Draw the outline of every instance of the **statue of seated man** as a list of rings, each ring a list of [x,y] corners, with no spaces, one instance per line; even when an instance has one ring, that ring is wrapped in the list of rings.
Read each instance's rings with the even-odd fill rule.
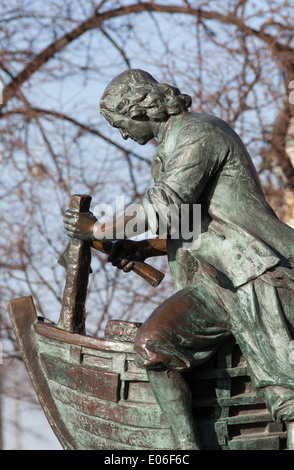
[[[235,337],[246,359],[256,391],[262,394],[274,420],[288,422],[288,446],[293,449],[294,393],[294,365],[289,362],[289,344],[293,338],[294,314],[294,230],[279,220],[266,201],[253,163],[242,141],[227,123],[210,114],[188,112],[192,99],[173,86],[158,83],[149,73],[135,69],[124,72],[112,80],[103,94],[100,105],[101,113],[112,126],[119,129],[124,139],[130,138],[143,145],[155,138],[159,139],[152,163],[154,183],[143,198],[136,218],[140,217],[145,231],[149,226],[156,235],[160,220],[166,218],[166,208],[171,205],[179,208],[183,205],[201,204],[201,231],[197,243],[186,244],[180,232],[178,237],[171,236],[171,221],[167,237],[139,241],[125,240],[117,241],[109,258],[114,265],[126,271],[132,270],[134,256],[143,260],[149,257],[167,255],[177,289],[176,293],[156,308],[138,331],[135,342],[138,364],[147,369],[151,385],[159,403],[171,424],[180,449],[199,449],[200,445],[191,410],[190,391],[186,384],[183,372],[190,370],[207,361],[223,343]],[[87,240],[116,238],[115,233],[122,234],[131,216],[123,216],[106,226],[101,237],[101,227],[94,216],[69,213],[65,217],[65,227],[69,236]]]

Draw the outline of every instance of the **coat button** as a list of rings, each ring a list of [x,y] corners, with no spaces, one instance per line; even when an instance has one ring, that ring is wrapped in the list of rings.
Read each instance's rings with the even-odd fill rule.
[[[235,257],[235,259],[239,260],[240,258],[241,260],[241,254],[236,254]]]

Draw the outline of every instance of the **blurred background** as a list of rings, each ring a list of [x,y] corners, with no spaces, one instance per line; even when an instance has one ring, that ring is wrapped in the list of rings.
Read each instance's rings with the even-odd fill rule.
[[[39,314],[53,321],[58,321],[66,272],[57,262],[68,241],[63,228],[63,216],[72,194],[85,193],[92,195],[92,207],[99,203],[106,203],[115,207],[116,196],[124,196],[126,204],[138,202],[152,184],[150,168],[156,141],[143,146],[122,139],[117,129],[112,129],[99,113],[99,101],[103,91],[112,78],[128,68],[140,68],[149,72],[159,81],[171,84],[193,97],[192,111],[212,113],[225,120],[238,132],[248,149],[261,179],[267,199],[282,220],[294,228],[294,0],[196,0],[138,1],[24,0],[0,1],[0,236],[0,448],[7,450],[61,449],[44,416],[24,368],[7,313],[6,302],[16,297],[32,295]],[[125,274],[108,265],[104,256],[94,252],[87,304],[87,334],[102,336],[105,324],[109,319],[144,321],[158,304],[175,291],[165,259],[152,260],[153,264],[166,273],[165,281],[155,290],[133,273]]]

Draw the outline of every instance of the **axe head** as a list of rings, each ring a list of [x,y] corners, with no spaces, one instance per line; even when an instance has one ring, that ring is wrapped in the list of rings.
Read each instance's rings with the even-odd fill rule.
[[[64,252],[62,254],[59,258],[58,260],[58,264],[65,268],[66,269],[67,269],[68,259],[68,253],[69,245],[68,245]]]

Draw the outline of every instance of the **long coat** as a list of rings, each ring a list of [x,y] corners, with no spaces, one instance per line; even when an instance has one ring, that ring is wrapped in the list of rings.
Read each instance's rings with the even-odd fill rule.
[[[238,287],[257,277],[279,263],[289,267],[294,263],[294,230],[279,220],[265,199],[257,173],[250,157],[242,141],[229,125],[217,117],[207,114],[193,114],[188,112],[170,118],[153,158],[152,171],[156,184],[149,189],[142,202],[147,212],[149,207],[149,219],[151,230],[156,233],[158,226],[158,217],[150,208],[154,207],[161,218],[167,217],[164,211],[166,207],[173,204],[179,207],[183,204],[201,204],[201,234],[196,249],[183,249],[183,239],[168,239],[168,253],[170,265],[177,287],[181,288],[191,282],[197,270],[197,260],[203,260],[216,269],[220,284],[230,287]],[[187,256],[187,251],[192,255],[194,262]]]
[[[182,237],[166,239],[169,262],[178,291],[155,310],[139,330],[135,344],[140,364],[150,368],[161,363],[170,368],[183,371],[196,366],[211,356],[222,341],[234,336],[246,358],[256,390],[264,391],[267,404],[275,419],[294,419],[294,366],[290,356],[294,332],[293,294],[294,290],[294,230],[279,220],[265,199],[258,176],[250,157],[241,140],[228,124],[211,115],[185,113],[169,119],[153,159],[152,172],[155,182],[141,202],[148,216],[150,229],[155,233],[159,230],[159,220],[164,219],[168,229],[172,230],[172,217],[169,218],[168,207],[174,205],[179,208],[184,204],[201,204],[201,232],[198,242],[187,248]]]

